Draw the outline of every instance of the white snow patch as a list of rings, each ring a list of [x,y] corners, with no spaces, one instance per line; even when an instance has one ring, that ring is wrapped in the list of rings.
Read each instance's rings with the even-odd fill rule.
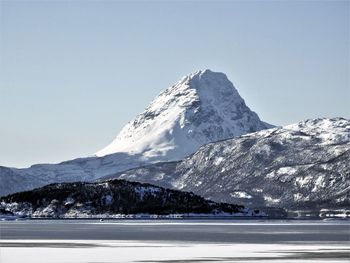
[[[278,198],[272,198],[271,196],[265,195],[263,197],[266,202],[267,200],[267,202],[272,204],[276,204],[280,202],[280,199]]]
[[[298,177],[295,179],[297,185],[299,185],[299,187],[305,187],[309,185],[313,178],[313,176],[309,175],[310,176]]]
[[[195,186],[200,186],[202,183],[202,181],[197,181],[195,184]]]
[[[70,205],[74,204],[75,200],[75,199],[71,197],[67,197],[65,201],[64,200],[64,205]]]
[[[216,165],[216,166],[220,164],[224,161],[224,158],[222,157],[216,157],[214,161],[214,165]]]
[[[278,175],[285,174],[291,175],[295,173],[297,170],[296,168],[292,167],[282,167],[278,169],[277,172]]]
[[[314,186],[312,190],[310,191],[314,192],[318,191],[321,188],[325,187],[325,180],[324,175],[319,175],[321,176],[318,176],[314,183]]]
[[[236,198],[241,198],[250,199],[253,197],[244,191],[235,191],[235,192],[230,194],[230,196]]]
[[[300,193],[295,193],[297,194],[293,194],[294,201],[307,201],[309,200],[309,196],[305,196]]]

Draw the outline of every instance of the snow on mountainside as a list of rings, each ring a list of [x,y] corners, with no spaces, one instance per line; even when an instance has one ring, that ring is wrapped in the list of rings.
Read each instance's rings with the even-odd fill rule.
[[[98,156],[102,156],[118,152],[122,152],[130,154],[142,154],[145,159],[179,160],[194,152],[201,146],[207,143],[224,139],[273,127],[273,126],[261,121],[257,115],[249,109],[225,74],[204,70],[186,76],[177,83],[160,94],[144,111],[124,127],[113,142],[105,148],[95,154]]]
[[[170,161],[179,160],[194,152],[201,146],[209,142],[230,138],[235,136],[268,128],[273,127],[261,121],[256,114],[247,107],[232,84],[223,73],[216,73],[209,70],[204,70],[188,75],[158,96],[147,109],[124,127],[112,144],[97,153],[97,157],[81,158],[56,164],[39,164],[23,169],[0,167],[0,196],[20,191],[28,190],[51,183],[79,181],[90,181],[113,173],[162,161]]]
[[[319,213],[323,209],[344,209],[350,207],[350,121],[342,118],[328,119],[324,118],[304,121],[283,127],[265,130],[235,138],[208,144],[202,147],[195,153],[182,161],[158,164],[134,169],[111,176],[108,178],[120,178],[128,180],[135,180],[192,192],[218,202],[240,203],[248,206],[263,207],[267,206],[285,208],[291,211],[304,210]]]

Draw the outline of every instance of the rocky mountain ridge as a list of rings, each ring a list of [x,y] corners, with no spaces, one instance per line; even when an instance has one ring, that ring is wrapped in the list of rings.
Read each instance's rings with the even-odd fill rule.
[[[161,163],[129,170],[109,177],[148,182],[158,185],[192,192],[214,201],[221,202],[237,203],[252,207],[278,207],[293,211],[303,210],[318,211],[325,209],[347,209],[350,205],[350,121],[342,118],[305,120],[292,125],[265,130],[240,136],[241,137],[211,143],[201,147],[196,153],[179,162]]]

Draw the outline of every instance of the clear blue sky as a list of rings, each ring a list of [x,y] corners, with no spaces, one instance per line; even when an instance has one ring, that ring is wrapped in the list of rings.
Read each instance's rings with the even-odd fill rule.
[[[0,165],[22,167],[35,163],[54,162],[90,155],[110,143],[122,126],[143,110],[156,95],[185,75],[196,70],[208,68],[226,73],[250,108],[258,113],[263,120],[276,125],[284,125],[308,118],[341,116],[350,118],[349,41],[349,1],[343,1],[269,1],[208,1],[146,2],[94,1],[90,2],[78,1],[1,1],[0,26],[1,33],[0,46],[1,63],[0,68]]]

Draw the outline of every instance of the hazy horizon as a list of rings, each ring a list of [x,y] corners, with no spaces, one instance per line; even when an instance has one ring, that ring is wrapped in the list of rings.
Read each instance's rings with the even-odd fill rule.
[[[277,125],[284,125],[310,118],[325,117],[350,117],[349,99],[350,101],[349,1],[248,2],[124,2],[120,1],[90,2],[72,1],[68,2],[2,1],[0,5],[0,115],[2,122],[0,133],[0,166],[26,167],[36,163],[57,162],[91,155],[111,142],[122,127],[139,113],[161,92],[184,76],[195,71],[208,68],[214,71],[224,72],[233,83],[246,103],[263,121]]]

